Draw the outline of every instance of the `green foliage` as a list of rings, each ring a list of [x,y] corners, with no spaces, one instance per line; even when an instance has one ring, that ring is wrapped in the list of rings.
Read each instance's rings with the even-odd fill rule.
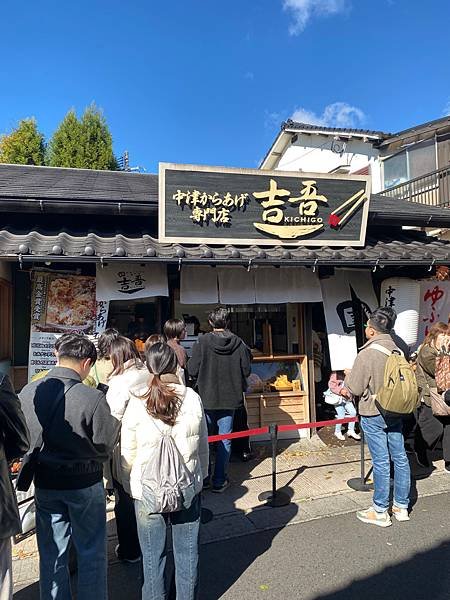
[[[75,112],[72,108],[66,115],[53,135],[48,146],[47,159],[47,165],[57,167],[77,167],[80,159],[80,151],[81,125]]]
[[[43,165],[45,154],[45,143],[43,134],[38,131],[36,120],[32,118],[20,120],[18,125],[11,133],[3,135],[0,139],[0,162],[3,163],[32,165]]]
[[[57,167],[64,167],[107,170],[118,170],[119,166],[113,152],[112,136],[101,110],[93,104],[85,110],[80,120],[73,109],[68,112],[53,135],[46,151],[44,137],[37,129],[36,119],[25,119],[21,121],[16,129],[0,138],[0,162],[33,165],[47,165]]]
[[[105,170],[113,170],[117,169],[117,162],[113,153],[112,137],[105,118],[100,110],[93,104],[87,107],[81,119],[80,124],[81,129],[80,138],[79,155],[77,165],[79,168],[83,168]]]

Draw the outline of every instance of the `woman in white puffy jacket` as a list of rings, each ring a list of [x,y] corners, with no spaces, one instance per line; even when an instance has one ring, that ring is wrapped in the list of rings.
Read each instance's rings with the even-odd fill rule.
[[[112,415],[121,422],[132,394],[132,388],[145,386],[148,381],[149,373],[142,361],[134,343],[127,338],[120,336],[111,342],[110,353],[110,358],[112,366],[112,371],[107,380],[108,389],[106,396]],[[141,553],[138,536],[133,500],[123,487],[121,468],[120,441],[114,452],[112,462],[112,475],[115,494],[115,505],[114,509],[118,539],[118,544],[115,549],[116,556],[122,561],[131,563],[140,561]]]
[[[148,387],[134,391],[135,396],[131,398],[123,418],[121,443],[122,467],[124,486],[135,500],[135,504],[138,532],[143,559],[144,582],[141,597],[146,600],[162,600],[166,598],[164,575],[166,556],[166,527],[169,522],[172,527],[172,532],[177,600],[193,600],[197,597],[198,585],[198,558],[200,515],[200,495],[203,480],[208,475],[208,452],[207,429],[202,403],[197,393],[181,384],[177,376],[177,358],[172,348],[164,343],[156,343],[146,351],[147,366],[151,375]],[[194,477],[195,496],[189,508],[170,513],[150,513],[142,501],[142,475],[149,460],[159,446],[162,430],[168,430],[187,468]]]

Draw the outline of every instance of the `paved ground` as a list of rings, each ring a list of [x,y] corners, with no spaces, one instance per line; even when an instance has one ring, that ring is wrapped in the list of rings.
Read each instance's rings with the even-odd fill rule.
[[[230,470],[232,485],[221,495],[204,493],[204,505],[214,513],[213,521],[203,526],[202,543],[207,553],[213,547],[212,543],[240,537],[239,544],[231,541],[230,549],[244,547],[261,532],[289,525],[308,522],[332,515],[349,513],[370,504],[370,494],[351,491],[346,480],[359,474],[359,445],[345,443],[335,448],[326,447],[318,437],[286,447],[278,456],[278,482],[293,500],[289,506],[278,509],[267,508],[258,499],[259,492],[270,489],[270,460],[264,447],[256,448],[257,459],[246,463],[232,463]],[[34,535],[14,547],[14,577],[18,598],[25,600],[37,599],[38,559]],[[419,476],[428,475],[426,479],[419,480],[414,488],[414,503],[418,495],[423,497],[450,492],[450,477],[442,471],[442,461],[437,461],[433,474],[415,471]],[[112,553],[116,540],[114,521],[111,512],[109,526],[110,576],[112,589],[121,589],[121,582],[127,571],[119,564]],[[317,526],[319,532],[322,525],[317,524],[307,525],[313,528]],[[136,571],[130,574],[133,580],[137,578]],[[113,599],[122,597],[114,594]],[[330,536],[325,536],[329,544]],[[309,547],[308,556],[312,555]],[[213,595],[209,598],[221,597]]]
[[[406,598],[410,600],[448,600],[450,596],[450,525],[448,517],[450,494],[441,495],[419,499],[409,523],[394,523],[391,528],[383,529],[358,523],[353,514],[341,515],[250,534],[240,538],[237,544],[235,539],[203,544],[201,554],[201,587],[200,600],[259,600],[265,598],[275,600],[373,600]],[[111,562],[109,575],[111,600],[139,599],[140,567]],[[38,588],[35,582],[15,594],[15,600],[33,600],[37,598]],[[297,510],[293,507],[284,513],[286,521]]]

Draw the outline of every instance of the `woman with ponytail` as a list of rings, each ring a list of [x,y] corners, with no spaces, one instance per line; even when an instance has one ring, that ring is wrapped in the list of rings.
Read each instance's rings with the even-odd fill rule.
[[[134,499],[138,532],[143,560],[144,581],[142,591],[142,600],[164,600],[167,596],[164,575],[166,555],[166,526],[171,524],[175,568],[176,596],[178,600],[195,600],[198,590],[198,560],[200,513],[200,495],[203,480],[208,475],[208,452],[207,429],[201,400],[197,393],[181,384],[177,375],[178,362],[174,350],[164,342],[157,342],[146,350],[146,363],[150,376],[147,386],[134,392],[123,418],[121,440],[122,469],[124,485]],[[142,501],[142,474],[147,464],[159,447],[162,432],[171,436],[187,469],[194,478],[195,496],[189,507],[170,513],[150,513]]]

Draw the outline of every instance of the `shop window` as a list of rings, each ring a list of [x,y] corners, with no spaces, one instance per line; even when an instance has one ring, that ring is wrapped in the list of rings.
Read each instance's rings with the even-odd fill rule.
[[[4,279],[0,279],[0,360],[6,360],[11,359],[11,346],[12,348],[11,340],[12,328],[11,324],[12,312],[12,287],[10,283]]]
[[[389,158],[384,161],[384,187],[389,188],[395,186],[408,180],[409,179],[408,174],[407,159],[406,150]]]

